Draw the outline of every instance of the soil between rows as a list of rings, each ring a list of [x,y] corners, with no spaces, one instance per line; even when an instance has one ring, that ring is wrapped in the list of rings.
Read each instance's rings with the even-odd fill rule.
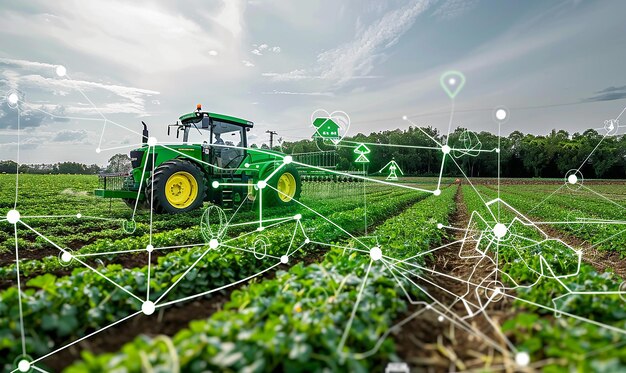
[[[461,244],[457,243],[435,251],[433,260],[427,261],[427,267],[434,271],[450,275],[455,278],[446,277],[425,271],[415,281],[430,295],[429,304],[434,299],[451,310],[446,315],[454,319],[456,323],[447,320],[439,321],[437,312],[427,311],[414,318],[393,334],[398,354],[404,362],[417,371],[444,372],[455,370],[482,369],[489,365],[508,364],[510,357],[504,357],[500,351],[508,351],[500,332],[499,327],[505,320],[514,316],[511,312],[511,300],[505,297],[496,302],[490,302],[486,310],[497,329],[480,313],[464,322],[458,318],[468,316],[468,312],[459,298],[469,291],[465,301],[479,305],[475,286],[468,287],[467,283],[455,279],[461,279],[475,283],[481,283],[482,279],[495,278],[491,274],[494,268],[490,261],[478,261],[478,259],[465,259],[460,257]],[[463,198],[460,185],[455,197],[456,211],[451,215],[450,223],[452,227],[466,228],[469,222],[469,217]],[[451,238],[445,241],[444,245],[462,239],[465,233],[461,230],[451,230]],[[423,309],[423,305],[410,305],[408,311],[396,321],[400,321]],[[467,247],[467,242],[463,250],[463,254],[473,251],[473,246]],[[497,346],[489,343],[479,333],[494,341]],[[470,332],[457,325],[461,321]],[[433,306],[442,311],[443,307]],[[478,288],[479,294],[484,290]]]

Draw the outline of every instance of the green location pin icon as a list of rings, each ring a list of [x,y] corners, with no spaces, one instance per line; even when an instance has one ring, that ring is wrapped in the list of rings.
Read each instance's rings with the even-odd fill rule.
[[[465,77],[461,72],[457,71],[448,71],[441,75],[440,80],[441,85],[444,90],[448,96],[452,99],[460,92],[463,87],[465,83]]]

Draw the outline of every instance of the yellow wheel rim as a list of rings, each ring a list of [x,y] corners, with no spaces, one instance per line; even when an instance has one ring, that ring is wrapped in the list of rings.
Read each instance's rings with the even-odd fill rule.
[[[166,182],[165,195],[167,200],[173,207],[181,209],[188,207],[196,200],[198,193],[198,184],[195,178],[189,173],[182,170],[171,175]]]
[[[284,202],[288,202],[292,200],[296,192],[296,181],[294,176],[288,172],[284,172],[280,177],[278,181],[277,188],[279,192],[278,194],[280,199]]]

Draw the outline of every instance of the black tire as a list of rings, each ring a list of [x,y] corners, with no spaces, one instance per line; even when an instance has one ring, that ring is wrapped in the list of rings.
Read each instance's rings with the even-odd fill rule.
[[[290,206],[295,204],[294,198],[296,200],[300,199],[301,189],[301,179],[296,167],[292,164],[288,164],[280,169],[269,181],[268,183],[271,187],[266,187],[263,195],[264,205],[269,206]],[[279,185],[280,180],[283,175],[291,175],[295,184],[295,190],[293,195],[287,196],[282,193],[279,193],[276,189],[280,190]]]
[[[154,173],[154,177],[149,177],[146,186],[146,199],[149,205],[151,200],[154,213],[166,213],[173,214],[187,212],[201,207],[204,201],[208,184],[205,179],[202,169],[194,163],[190,161],[179,159],[175,159],[163,163],[157,167]],[[197,184],[197,192],[195,198],[190,204],[184,207],[178,207],[169,202],[166,196],[166,183],[171,176],[180,172],[184,172],[190,174],[195,180]]]

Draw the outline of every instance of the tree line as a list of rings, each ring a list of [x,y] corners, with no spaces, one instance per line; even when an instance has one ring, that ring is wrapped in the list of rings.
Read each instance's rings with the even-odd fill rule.
[[[19,174],[78,174],[93,175],[105,172],[109,173],[120,172],[125,172],[131,169],[129,156],[125,154],[116,154],[110,158],[106,167],[102,167],[96,164],[86,164],[75,162],[60,162],[53,164],[19,164]],[[18,169],[18,164],[12,160],[0,160],[0,174],[15,174]]]
[[[403,130],[399,129],[377,132],[366,135],[360,133],[354,136],[344,138],[336,149],[336,165],[338,170],[360,170],[362,166],[353,162],[358,155],[353,152],[358,143],[366,143],[371,152],[366,156],[371,162],[367,165],[369,174],[375,174],[390,161],[394,159],[406,175],[432,176],[439,175],[443,153],[437,143],[450,146],[451,150],[443,171],[445,176],[460,176],[459,166],[468,177],[496,177],[500,161],[501,177],[525,177],[562,178],[570,170],[578,168],[585,178],[626,178],[626,136],[616,135],[606,136],[593,129],[572,133],[562,130],[553,130],[547,135],[525,134],[519,131],[513,131],[510,135],[501,137],[485,131],[477,133],[458,127],[448,138],[433,127],[410,127]],[[282,151],[291,154],[317,152],[336,148],[310,139],[294,142],[281,143]]]
[[[458,165],[468,177],[496,177],[499,163],[502,177],[528,177],[561,178],[570,170],[579,168],[585,178],[626,178],[626,135],[604,135],[593,129],[572,133],[562,130],[553,130],[547,135],[525,134],[519,131],[501,137],[485,131],[476,133],[460,127],[450,134],[449,138],[432,127],[410,127],[405,129],[388,130],[365,135],[360,133],[354,136],[344,138],[337,146],[319,141],[305,140],[294,142],[284,142],[273,148],[291,154],[329,152],[333,154],[333,162],[337,169],[346,171],[363,169],[361,165],[354,162],[357,156],[354,151],[358,143],[366,143],[371,152],[365,156],[371,161],[367,164],[368,174],[375,174],[393,159],[397,162],[405,175],[422,176],[434,176],[439,175],[443,154],[439,145],[448,145],[451,149],[443,171],[445,176],[459,176]],[[116,154],[110,158],[105,168],[95,164],[88,165],[75,162],[61,162],[53,164],[20,164],[19,173],[50,174],[96,174],[102,172],[124,172],[130,170],[130,160],[127,154]],[[12,160],[0,161],[0,173],[15,174],[18,164]],[[265,143],[260,148],[268,149]],[[494,150],[499,148],[499,153]]]

